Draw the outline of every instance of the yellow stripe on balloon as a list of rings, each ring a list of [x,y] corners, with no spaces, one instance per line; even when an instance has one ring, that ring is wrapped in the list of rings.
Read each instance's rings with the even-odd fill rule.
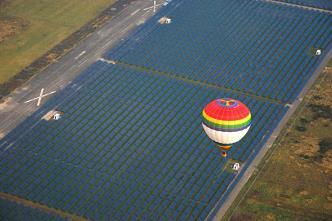
[[[235,125],[242,124],[246,122],[250,119],[251,119],[251,115],[249,112],[248,116],[240,120],[228,121],[222,120],[218,120],[211,117],[206,114],[205,109],[204,109],[202,113],[203,117],[209,121],[216,124],[227,125]]]

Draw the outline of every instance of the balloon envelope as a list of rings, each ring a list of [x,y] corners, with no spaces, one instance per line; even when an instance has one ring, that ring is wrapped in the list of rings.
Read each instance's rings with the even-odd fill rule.
[[[223,98],[221,99],[217,99],[207,104],[202,113],[203,117],[202,125],[204,130],[209,138],[220,145],[230,145],[237,142],[243,138],[248,131],[251,125],[251,115],[250,111],[246,105],[239,101],[229,98]]]

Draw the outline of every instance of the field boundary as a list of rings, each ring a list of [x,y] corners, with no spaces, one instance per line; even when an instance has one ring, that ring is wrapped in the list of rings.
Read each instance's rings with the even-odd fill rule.
[[[156,75],[162,76],[192,84],[196,86],[197,85],[203,86],[209,88],[214,88],[220,90],[224,90],[224,91],[236,93],[245,96],[249,96],[253,98],[254,99],[276,104],[281,105],[290,105],[280,100],[258,95],[253,93],[238,90],[215,84],[211,84],[211,83],[193,79],[188,77],[181,76],[174,73],[173,73],[157,70],[153,68],[134,64],[129,63],[122,61],[107,60],[102,58],[100,60],[107,63],[111,65],[117,65],[125,67],[144,72],[147,72]]]
[[[54,215],[59,216],[63,218],[75,221],[88,221],[88,219],[84,218],[84,217],[69,213],[62,210],[49,207],[49,206],[28,200],[14,195],[2,192],[0,192],[0,199],[2,199],[6,201],[10,201],[20,205],[22,205],[29,208],[38,210],[45,213],[49,213]]]

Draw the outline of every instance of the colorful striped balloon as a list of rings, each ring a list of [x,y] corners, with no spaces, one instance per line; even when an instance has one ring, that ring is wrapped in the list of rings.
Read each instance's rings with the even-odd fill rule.
[[[239,101],[229,98],[223,98],[221,99],[217,99],[207,104],[202,113],[203,117],[202,125],[204,130],[209,138],[215,142],[225,150],[229,149],[231,144],[235,143],[242,139],[248,131],[251,125],[251,115],[250,111],[246,105]]]

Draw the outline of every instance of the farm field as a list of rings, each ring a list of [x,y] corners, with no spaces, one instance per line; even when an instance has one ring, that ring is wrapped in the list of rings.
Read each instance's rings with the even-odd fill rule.
[[[246,196],[240,195],[235,204],[238,204],[240,199],[243,199],[238,208],[232,210],[233,214],[230,221],[245,220],[310,220],[314,221],[319,220],[328,220],[332,215],[332,138],[331,132],[332,130],[332,99],[331,95],[332,73],[331,69],[324,72],[316,84],[309,92],[304,101],[303,105],[291,121],[291,125],[285,129],[285,133],[273,147],[274,151],[264,167],[255,180],[248,183],[244,190],[250,188]]]
[[[238,0],[202,1],[198,0],[184,1],[170,1],[151,18],[85,70],[65,88],[58,92],[39,109],[0,141],[0,201],[10,211],[7,216],[15,220],[27,213],[27,217],[35,214],[42,217],[49,213],[50,219],[58,220],[74,217],[85,220],[212,220],[215,215],[273,133],[302,90],[328,55],[331,48],[332,16],[326,13],[262,1]],[[203,132],[201,112],[204,106],[214,98],[230,97],[241,100],[250,108],[252,116],[252,126],[244,139],[234,145],[226,158],[222,158],[219,151]],[[57,110],[63,113],[62,118],[56,121],[42,119],[51,110]],[[227,167],[234,161],[241,163],[241,170],[236,172]],[[161,25],[158,21],[162,16],[169,16],[173,21],[169,24]],[[318,47],[323,53],[319,56],[314,55]]]
[[[67,1],[63,0],[51,1],[25,0],[14,0],[12,1],[1,1],[0,8],[0,84],[4,83],[50,49],[59,43],[86,23],[98,15],[103,10],[112,4],[115,0],[89,0],[85,1],[73,0]]]

